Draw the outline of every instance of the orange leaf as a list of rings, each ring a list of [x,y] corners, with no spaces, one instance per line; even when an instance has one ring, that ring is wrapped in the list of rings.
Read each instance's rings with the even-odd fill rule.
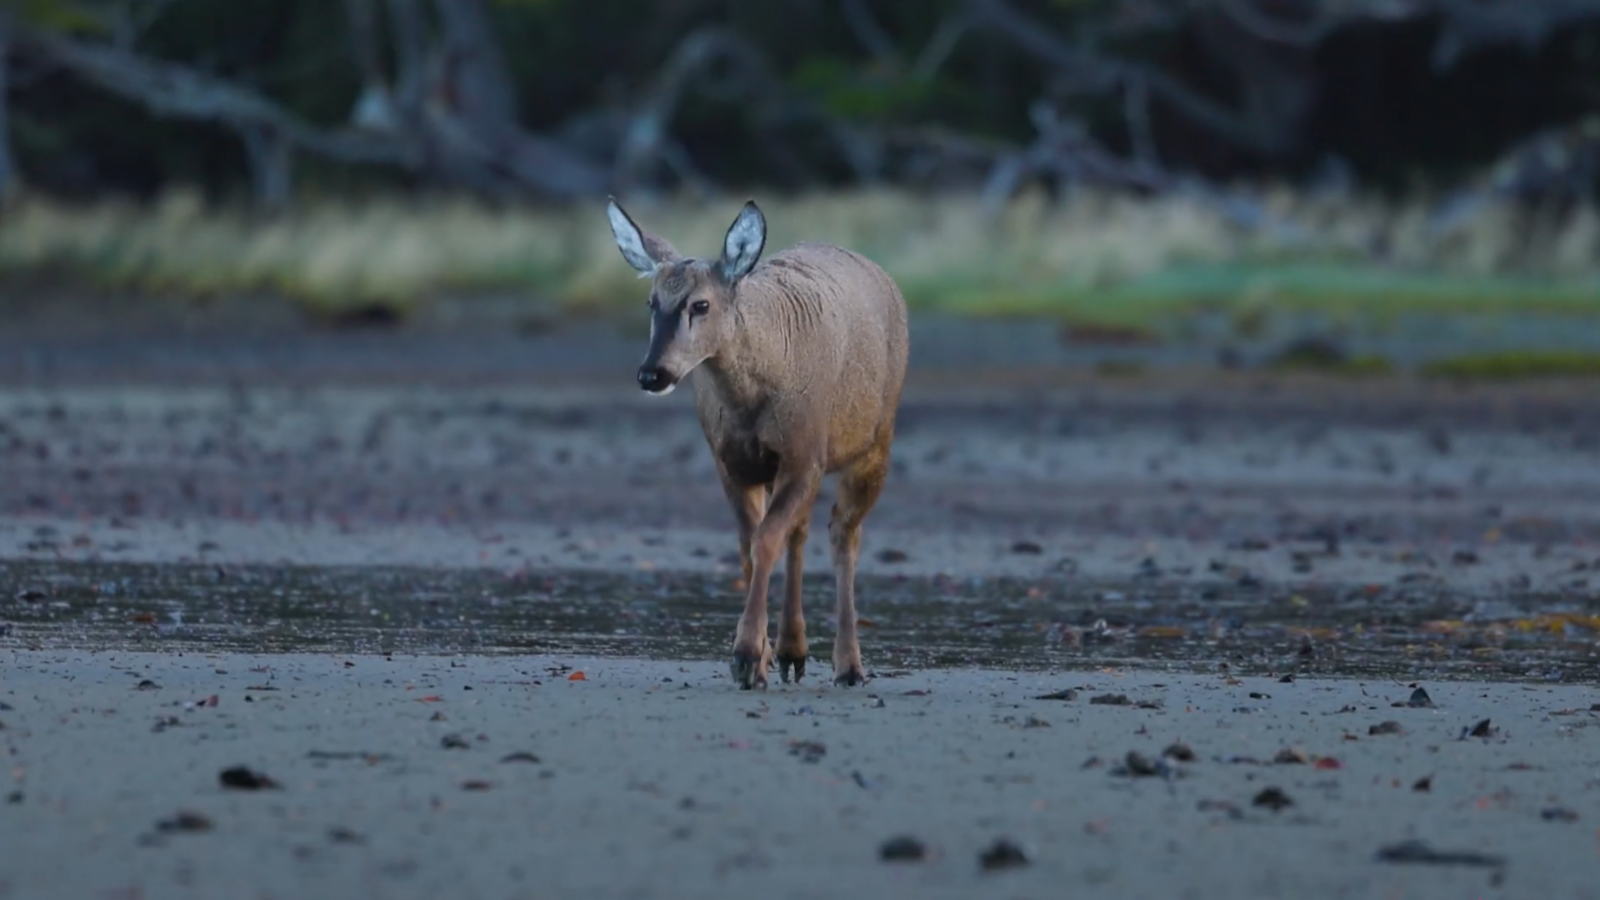
[[[568,676],[567,681],[587,681],[584,671],[576,671]]]
[[[443,698],[438,695],[429,695],[418,698],[418,702],[442,702]]]

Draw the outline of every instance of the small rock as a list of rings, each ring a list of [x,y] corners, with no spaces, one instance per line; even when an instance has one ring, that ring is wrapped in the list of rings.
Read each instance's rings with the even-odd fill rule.
[[[1150,777],[1163,774],[1165,767],[1158,763],[1152,761],[1137,751],[1129,751],[1125,757],[1124,763],[1127,775],[1131,777]]]
[[[926,858],[927,854],[926,846],[919,840],[914,837],[901,835],[887,840],[880,846],[879,855],[880,860],[884,862],[905,862],[920,861]]]
[[[278,789],[282,786],[271,778],[262,773],[256,772],[244,766],[238,766],[225,769],[219,773],[219,781],[225,787],[244,790]]]
[[[1418,779],[1413,785],[1412,790],[1416,792],[1431,792],[1431,787],[1432,775]]]
[[[158,822],[156,827],[161,832],[197,832],[210,831],[213,827],[212,821],[205,815],[190,811],[180,811],[171,818]]]
[[[347,828],[339,826],[334,826],[328,830],[328,838],[331,842],[339,844],[349,844],[360,845],[365,843],[365,837],[359,833]]]
[[[521,762],[537,764],[541,762],[540,758],[529,752],[520,751],[511,753],[501,758],[500,763],[506,763]]]
[[[1388,720],[1372,726],[1369,729],[1369,735],[1375,736],[1380,735],[1387,735],[1402,734],[1402,729],[1398,721]]]
[[[895,564],[905,562],[909,559],[909,555],[905,552],[897,549],[888,548],[878,552],[875,557],[879,562],[887,564]]]
[[[1175,742],[1167,747],[1161,755],[1182,762],[1193,762],[1196,758],[1194,751],[1186,744],[1179,742]]]
[[[1024,540],[1019,540],[1011,545],[1011,552],[1016,554],[1037,555],[1043,553],[1043,547],[1039,544],[1032,541]]]
[[[980,854],[979,863],[982,870],[991,871],[1025,866],[1030,863],[1023,850],[1016,843],[1004,838],[996,840],[992,845]]]
[[[1303,750],[1296,748],[1282,748],[1275,756],[1273,761],[1277,764],[1306,764],[1310,762],[1309,756]]]
[[[1068,701],[1075,700],[1078,695],[1078,690],[1068,688],[1037,696],[1032,699],[1039,700],[1051,700]]]
[[[492,788],[492,783],[484,780],[467,780],[462,783],[462,789],[468,791],[486,791]]]
[[[791,740],[789,748],[790,755],[800,758],[802,762],[814,764],[820,761],[826,753],[826,746],[820,742],[807,740]]]
[[[1564,807],[1550,807],[1541,811],[1541,818],[1547,821],[1572,822],[1578,820],[1579,816],[1577,812]]]
[[[1471,851],[1441,851],[1420,840],[1410,840],[1380,848],[1377,852],[1377,859],[1382,862],[1393,863],[1415,863],[1445,865],[1458,865],[1499,868],[1506,864],[1503,857]]]
[[[1293,805],[1293,801],[1289,797],[1282,789],[1275,787],[1267,787],[1260,792],[1252,799],[1252,805],[1268,808],[1276,812]]]
[[[1490,719],[1485,719],[1478,722],[1467,732],[1468,736],[1479,738],[1490,738],[1499,730],[1492,726]]]
[[[148,690],[157,690],[161,687],[157,683],[149,679],[144,679],[139,682],[134,689],[143,691]]]
[[[1090,704],[1095,705],[1103,705],[1126,706],[1131,705],[1131,700],[1124,694],[1105,694],[1096,696],[1090,699]]]
[[[441,739],[441,746],[446,749],[468,749],[471,745],[466,739],[454,733],[444,735]]]
[[[1434,708],[1434,704],[1426,690],[1419,686],[1411,695],[1405,704],[1409,707],[1414,708]]]

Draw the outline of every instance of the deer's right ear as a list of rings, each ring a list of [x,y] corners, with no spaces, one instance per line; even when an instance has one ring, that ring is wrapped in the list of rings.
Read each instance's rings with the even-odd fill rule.
[[[624,259],[644,278],[653,275],[660,261],[651,254],[646,237],[641,230],[613,198],[608,198],[607,211],[608,219],[618,247]]]

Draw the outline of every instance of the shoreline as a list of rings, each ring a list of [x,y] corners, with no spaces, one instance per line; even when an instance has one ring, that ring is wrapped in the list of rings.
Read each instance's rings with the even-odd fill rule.
[[[719,663],[530,656],[519,658],[0,651],[12,798],[0,815],[15,842],[0,859],[0,897],[215,896],[229,884],[251,884],[256,897],[384,896],[702,896],[711,891],[756,891],[779,899],[824,896],[835,882],[884,896],[1037,896],[1067,887],[1077,896],[1162,896],[1453,897],[1492,889],[1519,896],[1593,897],[1593,755],[1600,719],[1594,687],[1424,683],[1430,708],[1411,707],[1416,687],[1395,681],[1200,677],[1122,671],[1055,674],[953,669],[877,679],[860,689],[776,686],[765,692],[738,692]],[[1504,860],[1502,865],[1386,863],[1375,854],[1406,841]],[[1000,837],[1017,842],[1030,865],[985,872],[977,856]],[[881,863],[879,845],[903,833],[925,843],[932,858],[916,863]],[[220,786],[220,771],[238,765],[272,778],[280,789],[236,790]],[[1155,762],[1149,778],[1115,774],[1131,750]],[[161,829],[183,810],[203,816],[206,830]],[[1193,762],[1161,755],[1178,742],[1192,748]],[[1292,805],[1254,805],[1272,787]],[[1073,700],[1033,699],[1071,688]],[[1368,734],[1390,720],[1399,732]],[[1091,701],[1121,694],[1127,705]]]

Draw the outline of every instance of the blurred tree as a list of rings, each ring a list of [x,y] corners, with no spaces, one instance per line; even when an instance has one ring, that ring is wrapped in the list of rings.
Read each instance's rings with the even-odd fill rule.
[[[1600,99],[1600,0],[1010,0],[656,0],[652,2],[528,0],[9,0],[17,18],[4,65],[12,104],[0,123],[30,184],[53,190],[153,189],[168,180],[201,181],[218,194],[244,187],[265,207],[288,203],[297,182],[337,188],[374,183],[464,188],[495,198],[577,198],[610,191],[682,188],[706,192],[742,183],[789,187],[895,182],[933,189],[986,185],[997,198],[1036,178],[1056,187],[1101,180],[1152,191],[1248,176],[1295,178],[1341,170],[1370,184],[1401,185],[1418,173],[1456,180],[1541,130],[1569,126]],[[16,177],[0,152],[0,177]]]

